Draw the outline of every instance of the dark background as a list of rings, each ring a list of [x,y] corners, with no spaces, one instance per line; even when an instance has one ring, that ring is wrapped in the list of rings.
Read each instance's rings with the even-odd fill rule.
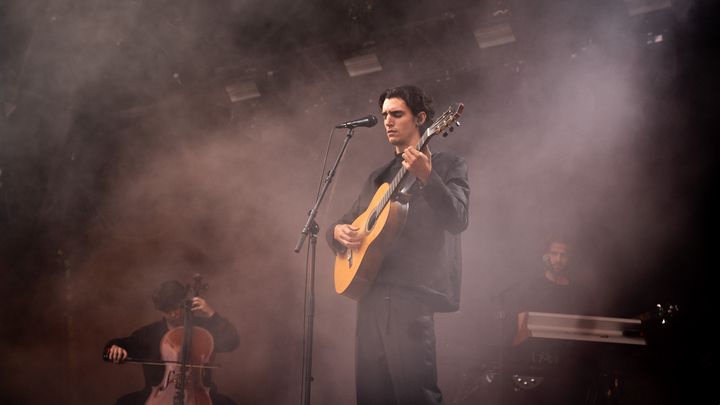
[[[717,134],[718,3],[706,0],[678,0],[650,13],[630,13],[637,1],[371,1],[333,1],[7,0],[0,3],[0,243],[3,403],[107,403],[142,384],[139,367],[104,364],[100,357],[104,342],[159,318],[150,301],[151,292],[165,278],[187,281],[198,271],[210,285],[206,299],[239,328],[242,347],[219,358],[224,368],[215,374],[221,391],[241,403],[299,403],[303,320],[304,256],[291,252],[315,195],[328,133],[334,124],[378,111],[377,96],[384,88],[404,83],[418,84],[434,96],[439,111],[455,100],[467,104],[461,128],[448,139],[433,140],[433,150],[450,150],[465,157],[471,169],[471,226],[463,235],[464,271],[462,311],[437,317],[440,382],[448,403],[494,403],[485,376],[496,360],[502,336],[497,320],[506,293],[541,266],[542,240],[549,233],[565,233],[573,238],[572,269],[598,296],[599,315],[630,317],[652,310],[656,304],[678,304],[681,314],[626,377],[626,401],[677,403],[690,394],[718,403],[712,384],[717,353],[712,332],[718,251]],[[319,241],[313,404],[352,403],[354,302],[333,293],[330,250]],[[367,172],[391,157],[381,127],[358,129],[318,218],[322,231],[350,204]],[[472,30],[509,22],[515,41],[480,49]],[[351,78],[342,64],[346,58],[375,52],[383,70]],[[227,86],[248,81],[255,82],[261,97],[232,103]],[[331,157],[336,152],[344,133],[337,131]]]

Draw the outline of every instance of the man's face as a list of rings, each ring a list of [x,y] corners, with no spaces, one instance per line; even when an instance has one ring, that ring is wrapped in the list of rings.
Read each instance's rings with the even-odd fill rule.
[[[169,311],[162,311],[163,315],[167,321],[169,325],[174,326],[183,326],[183,311],[181,306],[177,307],[179,308]]]
[[[399,98],[388,98],[384,100],[382,108],[382,116],[384,121],[384,125],[389,143],[396,146],[396,151],[399,152],[410,146],[415,146],[420,139],[420,135],[416,120],[405,101]],[[420,112],[420,118],[424,119],[426,113]]]
[[[568,248],[567,244],[559,242],[552,242],[550,245],[549,250],[547,254],[549,257],[552,270],[556,273],[563,273],[567,267],[568,261]]]

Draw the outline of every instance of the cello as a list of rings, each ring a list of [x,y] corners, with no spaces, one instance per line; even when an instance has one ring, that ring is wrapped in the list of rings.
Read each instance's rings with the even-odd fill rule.
[[[150,394],[145,403],[147,405],[212,405],[212,401],[209,393],[210,387],[204,385],[203,374],[212,357],[214,348],[214,339],[208,330],[193,325],[193,316],[191,310],[193,297],[199,296],[200,291],[208,287],[202,283],[201,275],[195,275],[193,279],[192,296],[183,302],[183,326],[171,329],[161,338],[160,349],[162,359],[165,364],[165,373],[160,384],[153,387]]]

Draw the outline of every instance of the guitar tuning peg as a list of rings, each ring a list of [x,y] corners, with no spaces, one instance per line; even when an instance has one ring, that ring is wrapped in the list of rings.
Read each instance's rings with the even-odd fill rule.
[[[447,137],[449,135],[447,131],[442,134],[443,137]]]
[[[452,127],[449,127],[449,131],[452,132],[454,131],[454,127],[450,126]]]
[[[460,121],[456,121],[455,123],[457,127],[458,125],[458,127],[462,125],[461,124]]]

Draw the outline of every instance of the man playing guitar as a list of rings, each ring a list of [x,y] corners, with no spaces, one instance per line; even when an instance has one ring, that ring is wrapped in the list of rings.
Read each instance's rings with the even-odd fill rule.
[[[410,173],[402,182],[403,197],[395,196],[408,202],[407,216],[398,235],[383,257],[374,281],[368,292],[359,297],[356,340],[356,385],[358,405],[404,404],[443,404],[442,394],[437,384],[434,323],[434,312],[455,312],[459,306],[461,266],[460,235],[468,226],[469,187],[466,161],[449,153],[431,154],[426,144],[420,152],[417,147],[425,129],[429,128],[434,113],[429,96],[416,86],[403,86],[385,90],[380,96],[379,101],[388,141],[394,148],[395,158],[371,173],[353,207],[337,222],[328,228],[327,238],[334,251],[341,256],[348,248],[357,250],[368,232],[350,224],[367,206],[380,185],[390,182],[402,167]]]

